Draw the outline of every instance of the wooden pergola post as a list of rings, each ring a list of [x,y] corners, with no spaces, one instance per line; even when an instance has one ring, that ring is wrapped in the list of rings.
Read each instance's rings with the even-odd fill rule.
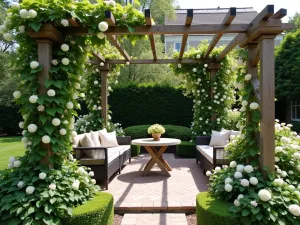
[[[265,35],[260,38],[260,86],[261,84],[260,92],[260,111],[261,115],[260,130],[260,167],[262,168],[267,167],[270,172],[273,172],[275,169],[275,126],[274,128],[275,122],[275,66],[274,47],[274,43],[275,35]]]
[[[106,127],[107,127],[108,117],[108,82],[107,84],[108,75],[110,68],[109,64],[105,63],[103,67],[100,67],[101,79],[101,115],[103,119],[103,126]]]
[[[208,69],[210,73],[210,79],[211,83],[212,84],[215,77],[218,71],[221,67],[221,64],[219,63],[210,63],[208,67]],[[214,99],[214,90],[211,84],[210,96],[211,97],[211,101],[215,100]],[[213,111],[211,117],[211,121],[215,121],[216,119],[216,115]]]

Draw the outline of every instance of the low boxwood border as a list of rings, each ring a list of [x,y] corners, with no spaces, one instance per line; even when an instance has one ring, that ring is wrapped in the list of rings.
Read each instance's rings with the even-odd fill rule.
[[[131,157],[132,157],[140,155],[141,150],[141,146],[135,145],[131,145]]]
[[[66,225],[112,225],[113,223],[114,216],[113,201],[113,197],[111,194],[103,192],[99,192],[94,198],[90,200],[85,204],[77,207],[73,210],[73,214],[72,216],[73,217],[65,218],[63,224]]]
[[[181,144],[176,146],[176,154],[181,157],[188,158],[196,158],[196,147],[195,143],[187,141],[182,141]]]
[[[231,215],[228,210],[230,206],[230,204],[224,201],[217,199],[213,197],[207,192],[202,192],[197,195],[196,200],[197,223],[197,225],[240,225],[240,224],[237,219],[232,217],[232,213]]]

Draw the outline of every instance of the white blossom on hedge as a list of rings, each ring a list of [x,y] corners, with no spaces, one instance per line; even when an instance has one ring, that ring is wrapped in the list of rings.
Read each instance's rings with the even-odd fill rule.
[[[240,205],[240,203],[237,199],[234,201],[234,205],[237,207],[241,206]]]
[[[48,186],[50,190],[56,190],[56,184],[52,183]]]
[[[245,80],[247,81],[251,80],[252,76],[251,74],[247,74],[246,76],[245,74]]]
[[[33,124],[31,124],[28,126],[28,130],[31,134],[32,133],[36,132],[37,128],[37,125]]]
[[[193,72],[197,72],[197,68],[193,68]]]
[[[111,0],[107,3],[110,5],[114,7],[116,6],[116,2],[113,0]]]
[[[6,27],[4,25],[0,25],[0,34],[4,35],[3,34],[6,32]]]
[[[24,186],[24,182],[23,181],[19,181],[17,185],[18,188],[22,188]]]
[[[51,143],[50,142],[51,140],[49,136],[48,135],[44,135],[42,138],[42,142],[45,144]]]
[[[63,128],[59,130],[60,135],[66,135],[67,132],[66,129]]]
[[[67,102],[66,107],[68,109],[73,109],[74,105],[72,102]]]
[[[90,177],[93,177],[94,176],[94,172],[92,171],[90,171],[89,174]]]
[[[247,173],[251,173],[255,170],[254,169],[251,165],[248,165],[244,167],[244,171]]]
[[[258,183],[258,179],[255,177],[251,177],[249,180],[252,185],[257,185]]]
[[[65,44],[62,44],[61,46],[61,50],[65,52],[69,51],[69,45]]]
[[[13,156],[9,158],[9,162],[11,163],[15,162],[16,158]]]
[[[25,31],[25,27],[26,26],[22,25],[21,26],[20,25],[18,29],[20,33],[24,33]]]
[[[212,175],[211,171],[207,171],[206,174],[206,176],[211,176]]]
[[[93,179],[90,181],[94,184],[96,184],[96,180],[94,179]]]
[[[75,89],[80,89],[80,84],[79,83],[75,83],[74,85]]]
[[[62,21],[61,19],[61,24],[65,27],[69,26],[69,21],[65,19],[63,19]]]
[[[51,89],[47,91],[47,95],[50,97],[54,97],[56,94],[55,90]]]
[[[259,105],[257,104],[259,103],[253,102],[249,105],[250,109],[254,110],[258,109]]]
[[[225,184],[229,184],[233,182],[233,180],[229,177],[225,179]]]
[[[257,207],[258,203],[256,201],[252,201],[250,202],[251,206],[256,207]]]
[[[46,173],[42,172],[40,173],[39,174],[39,179],[43,180],[47,177]]]
[[[38,98],[38,96],[34,95],[32,95],[31,97],[30,95],[29,102],[35,104],[37,102]]]
[[[67,66],[68,64],[69,66],[70,60],[67,58],[63,58],[62,60],[62,64]]]
[[[245,107],[248,105],[248,101],[244,100],[242,102],[242,106]]]
[[[270,201],[272,197],[271,193],[267,190],[265,189],[263,189],[258,192],[258,196],[260,199],[261,200],[265,202]]]
[[[19,9],[20,8],[20,4],[16,2],[12,2],[10,6],[11,6],[12,9]]]
[[[238,171],[234,173],[234,177],[237,179],[239,179],[243,177],[242,173]]]
[[[98,29],[102,32],[104,32],[108,30],[108,26],[107,22],[103,21],[104,22],[100,22],[98,26]]]
[[[4,33],[3,36],[5,40],[10,42],[10,40],[11,42],[14,38],[13,34],[9,33]]]
[[[19,123],[19,128],[23,129],[24,127],[24,122],[22,121],[20,122]]]
[[[295,204],[291,204],[293,205],[290,205],[288,209],[289,209],[289,212],[295,216],[299,217],[300,215],[300,206]]]
[[[61,122],[60,119],[56,118],[52,119],[52,125],[57,126],[59,126]]]
[[[29,17],[29,12],[25,9],[21,9],[19,13],[21,17],[21,18],[25,19]]]
[[[30,195],[34,193],[35,189],[33,186],[28,186],[25,191],[26,193],[26,194]]]
[[[299,152],[295,152],[292,156],[294,159],[299,160],[300,158],[300,153]]]
[[[182,65],[180,64],[177,65],[178,68],[182,68]]]
[[[54,59],[51,61],[52,65],[56,66],[57,64],[58,66],[58,60]]]
[[[240,164],[238,166],[237,164],[236,171],[241,172],[245,171],[244,170],[244,166]]]
[[[245,187],[248,187],[250,183],[249,182],[247,179],[241,179],[240,182],[241,185]]]
[[[287,177],[287,175],[288,175],[286,171],[281,171],[280,173],[281,177]]]
[[[238,167],[237,166],[237,165],[236,161],[231,161],[229,166],[232,168]]]
[[[33,18],[37,17],[37,12],[35,10],[31,9],[32,10],[29,10],[28,14],[30,18]]]
[[[105,38],[105,34],[103,32],[99,32],[97,35],[98,38],[100,39],[104,39]]]
[[[228,184],[226,184],[224,188],[226,190],[224,191],[231,192],[233,188],[232,185]]]
[[[98,85],[99,83],[96,79],[94,82],[94,85]]]
[[[27,141],[29,141],[27,137],[23,137],[21,140],[23,144],[24,143],[25,144],[29,142]]]
[[[239,200],[245,197],[244,196],[243,194],[239,194],[237,199]]]
[[[13,167],[17,168],[21,166],[21,161],[17,160],[13,162]]]
[[[39,62],[35,61],[32,61],[30,64],[31,69],[37,69],[35,68],[39,67]]]
[[[204,67],[207,68],[209,66],[206,64],[204,64]]]
[[[72,185],[72,189],[74,190],[78,190],[79,188],[80,183],[76,182],[73,182]]]
[[[277,146],[275,149],[275,153],[278,153],[283,152],[283,148],[281,146]]]

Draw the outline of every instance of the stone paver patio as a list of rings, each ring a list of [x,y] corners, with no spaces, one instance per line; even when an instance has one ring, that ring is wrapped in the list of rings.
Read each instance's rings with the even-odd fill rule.
[[[155,214],[148,213],[144,213],[136,214],[126,213],[123,218],[122,221],[121,225],[188,225],[186,218],[186,215],[183,213],[153,213]]]
[[[115,212],[122,212],[130,211],[143,212],[189,212],[195,210],[195,199],[197,194],[202,191],[206,191],[207,189],[208,178],[202,173],[202,170],[195,159],[178,159],[174,157],[174,154],[164,154],[164,157],[171,167],[172,168],[171,177],[162,176],[159,168],[155,165],[149,176],[142,176],[142,170],[150,158],[146,153],[138,157],[132,158],[132,163],[126,165],[121,174],[116,176],[110,183],[108,192],[113,194],[115,203]]]

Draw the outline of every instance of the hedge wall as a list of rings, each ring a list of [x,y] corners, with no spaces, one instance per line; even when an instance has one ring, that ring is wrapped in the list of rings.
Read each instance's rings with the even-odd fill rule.
[[[21,131],[18,124],[23,120],[19,112],[19,107],[17,106],[0,106],[0,134],[3,134],[14,135],[21,132]]]
[[[183,95],[181,88],[176,88],[166,85],[154,85],[149,84],[145,85],[129,84],[115,87],[109,98],[110,109],[113,113],[112,117],[114,122],[121,123],[123,127],[144,124],[152,124],[156,123],[165,124],[169,124],[185,126],[189,127],[193,118],[193,110],[192,112],[193,103],[192,99]]]

